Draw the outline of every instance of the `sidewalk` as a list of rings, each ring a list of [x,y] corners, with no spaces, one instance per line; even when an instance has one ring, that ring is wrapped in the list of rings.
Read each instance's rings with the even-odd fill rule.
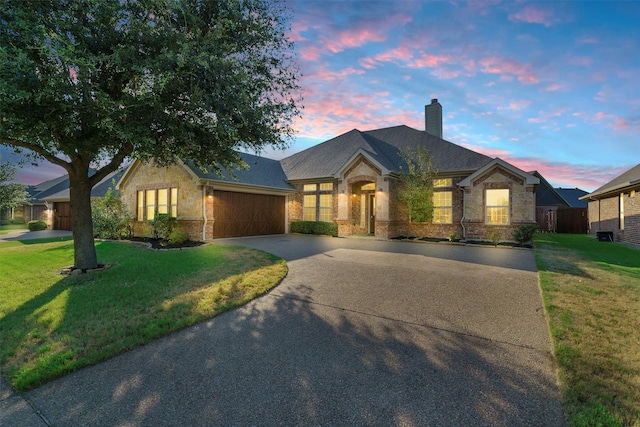
[[[0,377],[0,426],[5,427],[36,426],[47,426],[48,424],[38,414],[25,398],[19,395]]]
[[[61,237],[71,236],[73,232],[66,230],[44,230],[40,231],[18,230],[13,230],[8,233],[0,235],[0,241],[18,241],[38,239],[44,238]]]

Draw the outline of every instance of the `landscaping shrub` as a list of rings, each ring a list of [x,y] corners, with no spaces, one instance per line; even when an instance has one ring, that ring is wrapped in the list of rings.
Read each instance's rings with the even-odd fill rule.
[[[38,231],[45,230],[47,229],[47,225],[44,221],[40,220],[34,220],[28,222],[27,227],[30,231]]]
[[[177,229],[172,230],[167,241],[171,245],[178,245],[183,243],[189,240],[190,238],[189,234],[185,231],[179,228],[175,228]]]
[[[146,221],[147,225],[150,227],[150,231],[153,238],[159,239],[163,240],[168,241],[172,232],[177,226],[177,219],[169,214],[156,214],[154,219]]]
[[[17,217],[15,218],[10,220],[9,224],[16,225],[26,224],[25,223],[25,219],[22,217]]]
[[[308,234],[325,235],[337,236],[338,232],[338,228],[336,224],[331,223],[327,222],[305,221],[296,221],[291,223],[290,227],[290,231],[294,233]]]
[[[126,238],[131,236],[131,230],[129,224],[129,214],[126,206],[120,197],[120,193],[109,188],[106,193],[104,198],[91,200],[94,236],[105,239],[117,239]]]
[[[512,231],[512,235],[514,238],[521,246],[531,241],[535,232],[539,229],[537,224],[527,224],[521,226],[517,228]]]

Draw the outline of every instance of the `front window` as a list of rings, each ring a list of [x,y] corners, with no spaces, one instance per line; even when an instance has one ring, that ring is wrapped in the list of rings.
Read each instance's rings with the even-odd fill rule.
[[[453,209],[452,202],[452,191],[438,191],[434,193],[433,198],[434,211],[433,214],[433,223],[452,223],[452,213]]]
[[[509,189],[486,189],[485,220],[487,224],[498,225],[505,225],[509,224]]]
[[[314,194],[312,195],[304,195],[303,204],[303,220],[308,221],[316,221],[316,195]]]
[[[451,187],[452,185],[452,178],[445,178],[441,179],[434,179],[433,184],[434,188],[443,187]]]
[[[308,221],[320,221],[331,222],[333,219],[333,183],[322,183],[318,184],[307,184],[303,185],[303,192],[305,193],[303,196],[303,220]]]
[[[320,194],[319,197],[320,202],[319,211],[319,221],[331,222],[333,218],[333,194]]]
[[[158,188],[160,189],[141,190],[137,192],[137,221],[152,220],[155,218],[156,213],[161,214],[169,214],[173,217],[177,217],[178,192],[178,188]]]

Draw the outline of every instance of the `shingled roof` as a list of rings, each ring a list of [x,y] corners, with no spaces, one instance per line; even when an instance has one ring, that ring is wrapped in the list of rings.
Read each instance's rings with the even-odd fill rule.
[[[580,198],[581,200],[586,199],[597,199],[601,196],[606,196],[611,193],[618,192],[627,188],[640,185],[640,163],[612,180],[590,193]]]
[[[186,164],[198,178],[209,181],[214,181],[239,184],[275,189],[286,190],[294,190],[294,187],[287,183],[287,178],[283,171],[281,164],[278,161],[245,153],[238,153],[242,159],[249,167],[249,169],[234,169],[231,173],[223,168],[219,174],[212,170],[206,172],[199,168],[191,161],[187,161]]]
[[[419,146],[423,146],[428,150],[434,165],[440,173],[461,172],[468,172],[476,170],[490,162],[491,158],[432,135],[401,124],[401,126],[365,131],[354,129],[320,144],[281,160],[283,170],[289,180],[297,180],[327,178],[331,178],[360,150],[368,154],[374,160],[391,172],[400,172],[400,168],[406,166],[399,153],[408,149],[414,150]]]

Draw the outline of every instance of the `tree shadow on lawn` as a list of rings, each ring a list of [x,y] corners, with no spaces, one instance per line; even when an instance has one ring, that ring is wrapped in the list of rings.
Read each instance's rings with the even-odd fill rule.
[[[284,293],[272,293],[238,309],[92,367],[78,371],[26,394],[54,425],[154,425],[178,423],[188,425],[499,425],[564,426],[564,416],[557,389],[553,359],[548,352],[391,319],[313,302],[313,291],[302,286]],[[300,300],[300,294],[307,295],[308,300]]]
[[[58,280],[0,318],[1,357],[4,377],[10,379],[18,389],[30,388],[84,366],[98,362],[146,343],[151,340],[212,316],[195,311],[193,298],[185,298],[189,293],[212,287],[218,289],[220,304],[231,304],[227,307],[217,307],[220,312],[228,310],[236,303],[238,274],[228,275],[226,267],[215,271],[201,270],[195,267],[211,261],[213,256],[194,252],[179,254],[151,252],[137,271],[136,277],[121,273],[125,263],[137,262],[136,255],[143,249],[124,243],[111,243],[119,246],[111,249],[118,257],[106,256],[115,264],[106,270],[71,276],[60,275]],[[232,269],[238,273],[249,273],[257,251],[231,247],[228,264],[241,265],[245,259],[246,268],[236,267]],[[165,264],[181,260],[194,267],[173,278],[175,282],[167,287],[166,272],[172,271]],[[261,266],[271,265],[281,261],[268,254],[260,258]],[[69,250],[72,244],[43,250],[43,252]],[[137,315],[145,316],[141,322]]]

